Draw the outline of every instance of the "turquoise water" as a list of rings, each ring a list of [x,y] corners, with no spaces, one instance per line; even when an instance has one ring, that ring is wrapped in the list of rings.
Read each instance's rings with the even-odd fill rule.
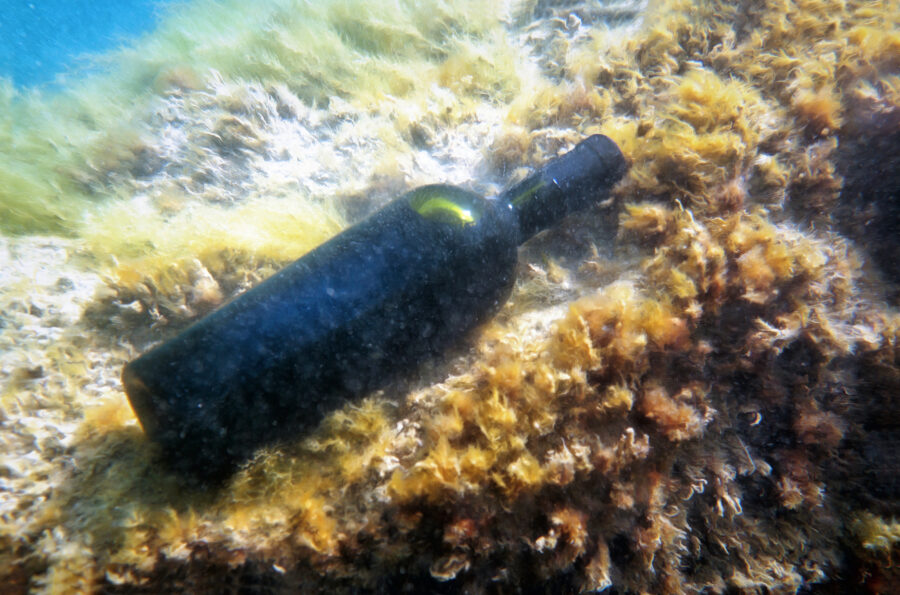
[[[156,0],[122,0],[106,3],[89,0],[12,0],[3,3],[0,19],[0,75],[11,78],[17,86],[32,86],[51,82],[59,75],[90,64],[87,56],[100,54],[116,47],[129,39],[152,30],[162,14],[173,3]]]

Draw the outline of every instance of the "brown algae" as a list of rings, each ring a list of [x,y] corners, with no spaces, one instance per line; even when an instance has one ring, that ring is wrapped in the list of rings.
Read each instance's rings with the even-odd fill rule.
[[[849,195],[857,170],[878,166],[860,146],[888,147],[873,158],[895,156],[900,115],[900,5],[849,0],[771,0],[749,3],[672,1],[654,3],[629,27],[605,29],[599,8],[522,3],[486,16],[475,2],[418,8],[416,2],[392,3],[401,16],[387,23],[369,3],[339,2],[303,16],[316,44],[306,49],[285,33],[295,16],[280,12],[272,35],[244,62],[215,45],[194,64],[179,54],[151,72],[157,94],[116,127],[98,116],[96,133],[51,130],[86,143],[40,159],[62,182],[32,171],[2,172],[37,200],[24,209],[5,197],[6,230],[69,234],[47,244],[14,236],[3,249],[64,267],[103,273],[66,277],[86,292],[75,315],[56,311],[51,295],[69,296],[69,285],[50,278],[28,297],[25,280],[5,288],[0,442],[5,500],[0,518],[0,581],[12,592],[220,591],[230,589],[349,591],[452,588],[472,592],[542,588],[578,592],[614,587],[619,592],[796,592],[811,585],[885,593],[898,591],[897,464],[900,316],[890,298],[897,280],[878,258],[898,239],[865,226],[887,195]],[[189,488],[157,463],[115,379],[122,364],[138,352],[268,274],[405,188],[426,182],[478,179],[484,191],[596,131],[611,136],[632,163],[615,195],[620,230],[614,241],[596,234],[601,209],[526,246],[512,302],[472,339],[471,349],[425,368],[419,377],[334,412],[310,435],[264,452],[215,491]],[[358,71],[310,58],[308,53],[359,63]],[[54,199],[59,190],[84,197],[74,205]]]

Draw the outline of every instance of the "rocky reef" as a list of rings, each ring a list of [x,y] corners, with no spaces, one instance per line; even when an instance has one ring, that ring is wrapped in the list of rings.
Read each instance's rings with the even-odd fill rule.
[[[426,12],[407,2],[395,23],[355,16],[349,1],[303,22],[343,23],[340,36],[320,39],[342,49],[335,56],[367,56],[374,73],[362,83],[336,65],[333,77],[274,34],[251,76],[218,54],[190,66],[171,59],[153,73],[154,95],[135,127],[78,168],[78,184],[106,198],[74,219],[47,199],[25,218],[54,233],[65,215],[68,238],[4,237],[10,261],[44,262],[49,276],[30,285],[25,269],[5,272],[0,444],[4,500],[0,505],[0,582],[3,592],[346,592],[898,593],[900,410],[900,313],[897,309],[897,157],[900,153],[900,3],[849,0],[669,1],[649,5],[545,2],[506,3],[473,26],[476,3]],[[124,362],[410,186],[433,181],[464,183],[487,194],[595,131],[616,139],[631,165],[610,201],[523,246],[514,294],[499,315],[471,338],[466,348],[329,415],[313,434],[264,450],[221,486],[197,486],[167,471],[145,439],[116,378]],[[284,11],[266,26],[297,26]]]

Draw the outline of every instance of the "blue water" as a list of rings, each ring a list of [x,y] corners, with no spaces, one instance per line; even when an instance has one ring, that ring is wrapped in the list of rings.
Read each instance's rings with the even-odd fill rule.
[[[174,2],[167,0],[0,0],[0,77],[11,78],[17,86],[34,86],[54,81],[59,74],[88,65],[85,55],[102,53],[116,47],[141,34],[153,29],[167,6]]]

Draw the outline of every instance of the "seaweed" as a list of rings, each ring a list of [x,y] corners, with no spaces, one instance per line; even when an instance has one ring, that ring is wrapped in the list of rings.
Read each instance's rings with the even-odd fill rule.
[[[255,51],[242,63],[223,49],[242,29],[230,19],[221,44],[203,49],[195,63],[185,58],[197,44],[176,24],[144,44],[153,60],[126,53],[160,94],[142,119],[161,126],[137,134],[109,133],[122,141],[72,167],[80,184],[111,192],[75,228],[87,261],[105,263],[89,283],[99,293],[78,303],[87,316],[56,325],[37,314],[45,302],[4,297],[9,328],[29,349],[3,372],[4,473],[17,504],[2,516],[1,577],[14,589],[122,591],[297,590],[379,591],[603,590],[671,593],[896,590],[896,439],[900,316],[889,302],[892,217],[890,184],[868,186],[865,172],[890,169],[897,124],[897,3],[818,0],[711,1],[658,3],[645,11],[640,26],[602,28],[600,7],[517,3],[503,15],[469,19],[476,5],[404,5],[390,23],[374,8],[345,1],[314,13],[281,11],[245,40]],[[185,487],[161,465],[136,425],[114,376],[136,351],[241,290],[410,185],[440,179],[488,192],[593,131],[616,139],[633,166],[610,203],[526,245],[511,302],[465,348],[368,398],[330,413],[312,434],[265,449],[224,484],[206,492]],[[597,235],[612,208],[621,212],[616,238]],[[34,321],[51,339],[23,338]],[[882,279],[868,264],[867,250],[880,256]],[[315,43],[298,48],[293,27]],[[356,58],[358,69],[330,63]],[[309,56],[328,51],[326,64]]]

